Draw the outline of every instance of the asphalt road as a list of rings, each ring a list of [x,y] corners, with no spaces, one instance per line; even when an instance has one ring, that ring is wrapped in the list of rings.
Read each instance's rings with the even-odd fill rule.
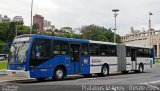
[[[104,77],[100,77],[94,76],[89,78],[83,77],[70,77],[63,81],[54,81],[51,79],[46,79],[45,81],[41,82],[38,81],[33,79],[32,80],[18,81],[14,82],[10,82],[4,83],[11,87],[11,89],[17,89],[14,91],[146,91],[144,90],[151,91],[160,91],[160,65],[156,65],[155,67],[142,73],[136,73],[132,72],[127,74],[115,73],[117,74],[110,74],[110,76]],[[7,91],[4,89],[6,85],[5,86],[3,82],[0,87],[0,90]]]

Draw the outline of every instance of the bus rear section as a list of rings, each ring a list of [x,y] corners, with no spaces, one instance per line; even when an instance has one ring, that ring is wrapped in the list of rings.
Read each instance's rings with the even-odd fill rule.
[[[117,45],[118,55],[118,70],[124,72],[122,73],[127,73],[128,71],[143,72],[148,69],[152,68],[152,64],[154,59],[154,49],[150,47],[146,47],[138,46],[129,45],[119,44],[121,45]]]

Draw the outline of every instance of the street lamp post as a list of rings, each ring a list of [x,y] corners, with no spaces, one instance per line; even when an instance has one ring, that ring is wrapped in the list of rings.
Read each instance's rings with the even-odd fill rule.
[[[114,44],[116,41],[116,36],[117,24],[116,26],[117,22],[117,19],[118,13],[116,13],[120,11],[117,9],[113,9],[112,12],[114,12],[115,22],[115,28],[113,29],[114,31]]]
[[[16,31],[16,37],[17,35],[17,25],[15,25]]]
[[[33,15],[32,17],[33,9],[33,0],[31,2],[31,21],[30,30],[30,34],[32,34],[32,24],[33,26],[32,22],[32,19]]]

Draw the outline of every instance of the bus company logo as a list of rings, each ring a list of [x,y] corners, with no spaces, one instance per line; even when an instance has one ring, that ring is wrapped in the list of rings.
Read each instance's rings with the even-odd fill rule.
[[[86,64],[90,61],[86,58],[84,60],[85,65]]]
[[[101,59],[92,59],[92,63],[101,63]]]

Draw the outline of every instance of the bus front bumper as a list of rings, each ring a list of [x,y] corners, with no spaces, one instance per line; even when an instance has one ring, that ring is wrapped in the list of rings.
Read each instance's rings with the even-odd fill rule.
[[[7,70],[7,75],[10,77],[19,77],[23,78],[28,79],[30,78],[30,74],[29,71],[25,71],[17,70]]]

